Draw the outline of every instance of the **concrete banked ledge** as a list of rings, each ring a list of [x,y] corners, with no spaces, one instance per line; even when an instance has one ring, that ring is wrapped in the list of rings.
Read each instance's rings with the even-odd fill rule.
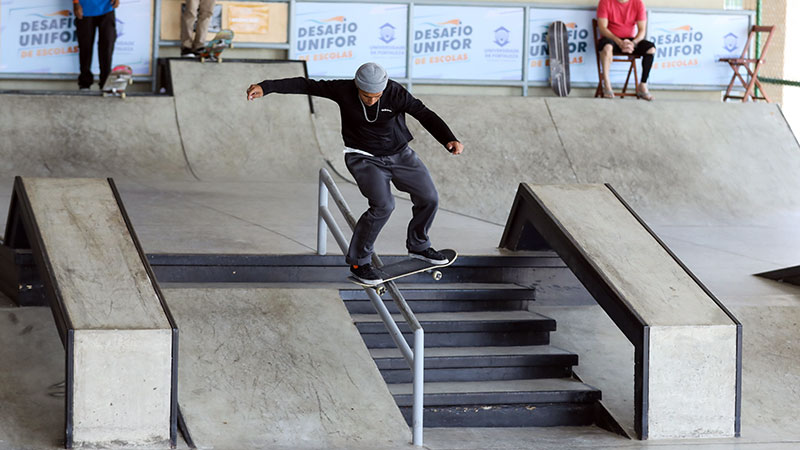
[[[45,286],[56,323],[66,350],[66,446],[104,446],[175,445],[176,403],[175,398],[177,330],[128,221],[112,180],[101,179],[17,178],[6,230],[6,244],[18,249],[30,245]]]
[[[741,398],[741,325],[663,243],[609,185],[536,185],[522,184],[519,189],[500,246],[513,250],[554,249],[635,347],[635,429],[641,439],[674,438],[725,437],[739,436]]]

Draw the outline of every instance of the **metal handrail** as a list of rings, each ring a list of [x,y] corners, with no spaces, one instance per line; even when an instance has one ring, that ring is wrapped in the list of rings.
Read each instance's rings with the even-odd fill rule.
[[[413,446],[423,446],[423,432],[424,356],[424,330],[394,282],[390,281],[384,284],[414,334],[414,346],[412,351],[379,295],[371,288],[363,288],[388,330],[390,335],[406,360],[413,374],[412,439]],[[329,229],[344,255],[348,253],[349,242],[339,227],[328,207],[329,193],[352,231],[355,227],[356,221],[342,194],[326,169],[321,167],[319,174],[318,224],[317,235],[317,253],[324,256],[327,252],[327,233]],[[373,252],[372,260],[374,265],[380,268],[383,264],[379,256]]]

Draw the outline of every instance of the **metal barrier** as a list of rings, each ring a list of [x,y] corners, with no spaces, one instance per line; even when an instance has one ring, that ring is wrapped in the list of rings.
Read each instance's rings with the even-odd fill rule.
[[[414,339],[413,352],[403,337],[399,328],[378,294],[371,288],[363,288],[388,330],[390,335],[406,360],[413,374],[412,443],[416,446],[423,446],[423,440],[424,348],[424,330],[393,281],[384,284],[413,333]],[[327,251],[327,233],[329,229],[344,254],[348,252],[349,242],[337,224],[328,206],[328,195],[330,194],[352,231],[355,227],[356,221],[344,198],[327,170],[322,168],[319,173],[318,231],[317,238],[317,253],[324,256]],[[379,268],[384,265],[378,255],[373,253],[372,260],[374,266]]]

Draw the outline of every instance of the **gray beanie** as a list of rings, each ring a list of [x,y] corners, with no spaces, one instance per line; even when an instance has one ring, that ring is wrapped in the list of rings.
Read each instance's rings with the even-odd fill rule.
[[[359,67],[355,75],[355,82],[358,88],[363,91],[369,93],[377,93],[382,92],[386,87],[388,80],[388,76],[384,68],[377,64],[372,62],[368,62]]]

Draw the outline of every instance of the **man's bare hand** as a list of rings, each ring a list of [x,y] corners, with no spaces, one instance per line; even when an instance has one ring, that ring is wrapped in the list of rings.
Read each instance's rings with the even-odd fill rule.
[[[262,87],[256,84],[251,84],[247,90],[247,99],[248,101],[257,99],[263,97],[264,93]]]
[[[74,3],[74,13],[76,18],[79,19],[83,19],[83,11],[81,6],[80,3]]]
[[[111,0],[112,7],[115,9],[119,7],[120,1],[121,0]]]
[[[624,54],[625,53],[630,54],[634,51],[636,46],[635,45],[631,40],[627,39],[623,40],[621,48]]]
[[[446,144],[446,148],[454,155],[458,155],[462,153],[464,149],[464,147],[462,143],[458,141],[451,141]]]

